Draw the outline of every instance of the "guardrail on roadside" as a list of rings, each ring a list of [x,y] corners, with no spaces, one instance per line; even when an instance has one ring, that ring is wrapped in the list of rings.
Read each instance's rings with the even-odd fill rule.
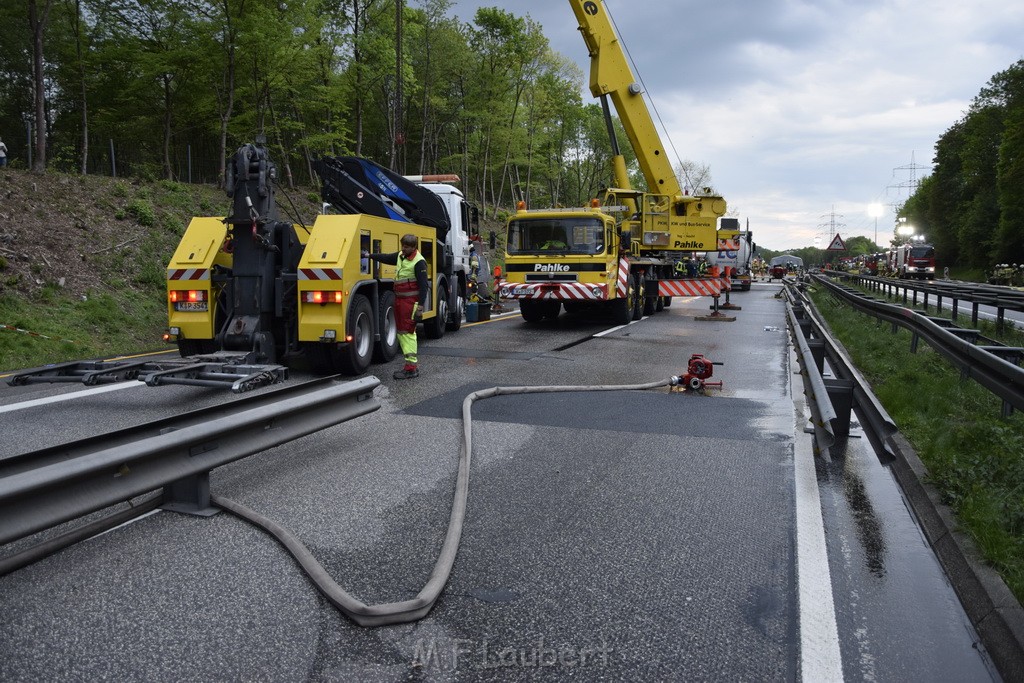
[[[209,503],[209,474],[212,469],[376,410],[381,406],[371,394],[380,381],[374,376],[351,381],[315,381],[285,390],[280,400],[274,400],[275,391],[256,398],[207,408],[164,420],[154,429],[136,428],[40,452],[0,461],[0,544],[4,544],[162,488],[164,508],[201,514],[213,511]]]
[[[812,280],[860,311],[893,325],[893,331],[899,325],[912,333],[912,350],[916,350],[918,340],[922,339],[957,368],[965,378],[971,378],[1003,401],[1002,414],[1007,417],[1013,409],[1024,410],[1024,369],[1016,364],[1024,355],[1023,348],[997,345],[977,346],[978,333],[972,330],[939,324],[933,319],[907,308],[872,299],[848,288],[840,286],[824,277],[811,275]]]
[[[827,270],[828,275],[849,280],[870,291],[883,292],[888,296],[899,300],[901,291],[903,304],[917,305],[920,293],[922,306],[927,309],[933,296],[936,308],[941,311],[943,298],[950,301],[951,318],[955,320],[959,314],[959,303],[964,302],[971,304],[971,325],[978,325],[979,306],[985,305],[996,309],[996,325],[1000,330],[1005,326],[1005,311],[1024,312],[1024,291],[1004,286],[941,280],[919,280],[899,279]]]

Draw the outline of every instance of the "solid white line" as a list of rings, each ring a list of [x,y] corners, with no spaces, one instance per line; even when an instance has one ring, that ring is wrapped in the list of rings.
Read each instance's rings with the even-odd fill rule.
[[[81,398],[114,391],[142,386],[146,386],[143,382],[135,381],[107,385],[69,393],[31,400],[4,406],[0,406],[0,414],[70,400]]]
[[[796,431],[794,458],[796,523],[797,539],[797,579],[798,583],[801,677],[802,681],[843,681],[843,671],[822,512],[816,477],[812,437],[805,438],[800,428],[806,421],[802,403],[795,403]]]

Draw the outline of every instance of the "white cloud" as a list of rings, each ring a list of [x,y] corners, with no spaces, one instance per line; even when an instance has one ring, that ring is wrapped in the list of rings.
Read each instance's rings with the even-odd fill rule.
[[[747,0],[666,0],[657,4],[605,1],[668,130],[666,144],[683,158],[710,164],[715,185],[744,219],[749,218],[757,241],[770,249],[809,247],[834,205],[846,224],[844,236],[874,236],[874,220],[866,214],[871,202],[887,204],[905,199],[912,175],[919,180],[929,165],[937,137],[962,117],[973,98],[992,76],[1023,58],[1024,4],[1016,0],[761,0],[753,4]],[[555,49],[589,69],[585,48],[577,33],[575,18],[567,2],[537,4],[534,0],[504,0],[502,9],[539,20]],[[454,12],[467,19],[484,2],[458,2]],[[890,236],[893,217],[888,209],[879,222],[879,239]]]

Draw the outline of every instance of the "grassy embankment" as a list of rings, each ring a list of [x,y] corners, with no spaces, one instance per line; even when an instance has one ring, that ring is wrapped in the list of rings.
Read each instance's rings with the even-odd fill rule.
[[[961,379],[960,372],[922,342],[916,353],[910,353],[911,333],[901,328],[893,334],[891,326],[841,304],[826,292],[814,288],[812,299],[884,406],[928,468],[930,479],[956,514],[963,530],[974,538],[984,557],[1001,575],[1020,601],[1024,602],[1024,414],[1016,412],[1006,419],[1001,418],[1001,401],[973,381]],[[1024,346],[1024,334],[1014,328],[996,330],[993,323],[982,321],[980,327],[984,335],[1014,346]],[[969,317],[960,324],[970,326]]]
[[[217,187],[164,181],[149,182],[51,173],[41,176],[6,170],[4,211],[0,218],[0,233],[5,238],[0,253],[0,327],[0,372],[73,360],[101,358],[167,348],[160,339],[166,325],[166,266],[192,217],[224,215],[230,208],[230,200]],[[290,203],[279,189],[278,198],[282,219],[293,218],[292,203],[296,204],[303,220],[312,220],[320,203],[317,195],[306,190],[289,191]]]

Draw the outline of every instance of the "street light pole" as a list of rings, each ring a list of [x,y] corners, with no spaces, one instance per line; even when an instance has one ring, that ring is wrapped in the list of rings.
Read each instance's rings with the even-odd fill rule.
[[[881,204],[874,203],[869,206],[869,213],[874,219],[874,244],[878,246],[877,237],[877,219],[883,214],[883,208]]]

